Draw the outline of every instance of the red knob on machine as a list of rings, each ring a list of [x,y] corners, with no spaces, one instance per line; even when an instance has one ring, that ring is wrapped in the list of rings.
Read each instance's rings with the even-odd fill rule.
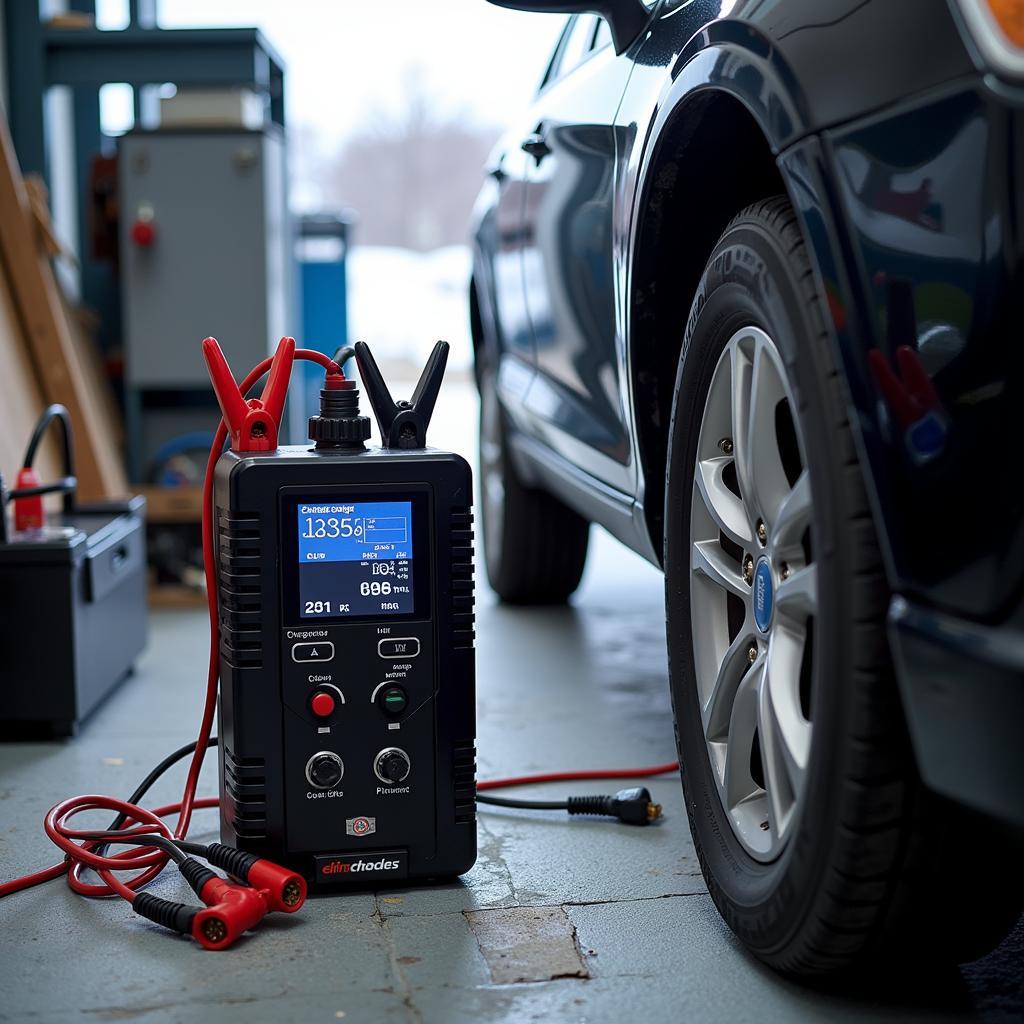
[[[156,234],[155,225],[150,221],[142,220],[138,220],[131,226],[131,237],[134,243],[141,247],[148,247],[152,245],[155,240]]]
[[[335,698],[329,693],[325,691],[318,691],[312,698],[310,702],[311,709],[316,716],[322,718],[330,717],[334,713],[336,705]]]
[[[14,520],[15,530],[19,532],[31,529],[40,528],[45,525],[45,513],[42,495],[14,499]],[[18,473],[15,485],[16,489],[39,487],[42,482],[37,472],[32,467],[23,467]]]

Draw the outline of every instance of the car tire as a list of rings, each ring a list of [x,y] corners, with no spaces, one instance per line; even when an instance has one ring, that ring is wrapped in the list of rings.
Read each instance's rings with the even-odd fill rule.
[[[665,518],[666,603],[670,679],[686,807],[700,864],[712,898],[729,926],[755,955],[782,972],[805,978],[836,974],[870,963],[963,962],[988,951],[1013,926],[1023,904],[1017,847],[990,822],[927,794],[918,778],[885,637],[890,596],[822,304],[794,210],[781,196],[747,208],[730,223],[709,259],[687,322],[673,398]]]
[[[505,417],[497,396],[494,373],[485,368],[480,372],[480,451],[479,472],[485,564],[490,585],[503,602],[522,605],[548,605],[565,603],[578,586],[584,570],[589,538],[589,523],[548,492],[527,486],[521,481],[508,454]]]

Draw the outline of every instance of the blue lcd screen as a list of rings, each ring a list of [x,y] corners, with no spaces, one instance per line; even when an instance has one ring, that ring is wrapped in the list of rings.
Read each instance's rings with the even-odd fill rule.
[[[414,611],[413,568],[413,503],[409,501],[374,502],[298,503],[297,511],[300,616],[304,619],[408,614]]]

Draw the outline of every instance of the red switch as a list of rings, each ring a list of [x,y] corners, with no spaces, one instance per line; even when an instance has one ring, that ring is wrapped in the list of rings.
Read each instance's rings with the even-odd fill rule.
[[[152,221],[138,220],[131,226],[131,235],[132,239],[137,246],[144,247],[148,247],[152,245],[155,240],[156,231]]]
[[[329,692],[319,691],[312,698],[310,703],[312,711],[317,717],[324,718],[330,717],[334,713],[336,705],[334,697]]]
[[[14,522],[16,531],[23,531],[36,528],[42,528],[45,524],[45,515],[42,495],[40,495],[14,499]],[[16,489],[28,489],[40,487],[43,482],[33,467],[24,467],[18,473],[15,485]]]

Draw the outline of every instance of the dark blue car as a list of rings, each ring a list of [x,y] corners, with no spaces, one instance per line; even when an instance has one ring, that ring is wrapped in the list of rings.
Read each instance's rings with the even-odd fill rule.
[[[964,962],[993,947],[1019,917],[1024,894],[1024,312],[1024,4],[1011,0],[493,0],[504,7],[571,14],[530,109],[495,148],[476,210],[471,309],[481,401],[481,488],[487,575],[505,602],[562,603],[580,582],[592,522],[665,569],[670,677],[687,810],[708,888],[725,919],[752,951],[783,972],[818,976],[882,961]]]

